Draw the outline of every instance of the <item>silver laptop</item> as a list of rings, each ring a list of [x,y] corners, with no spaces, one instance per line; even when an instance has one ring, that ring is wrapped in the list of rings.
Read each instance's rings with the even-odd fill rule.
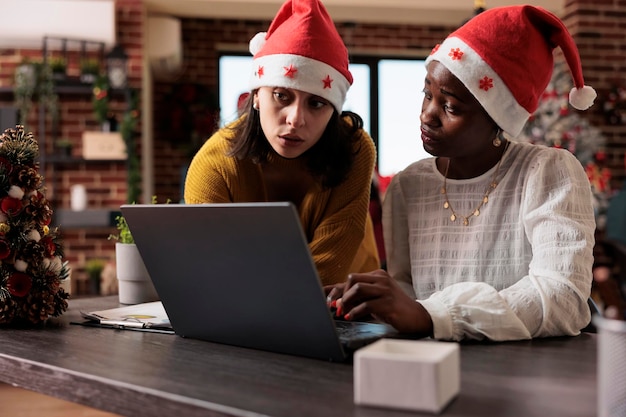
[[[335,361],[344,361],[350,358],[354,350],[383,337],[397,336],[397,332],[387,324],[337,321],[328,309],[324,293],[295,206],[287,202],[271,203],[240,203],[195,205],[161,204],[123,205],[121,209],[174,330],[180,336],[244,347]]]

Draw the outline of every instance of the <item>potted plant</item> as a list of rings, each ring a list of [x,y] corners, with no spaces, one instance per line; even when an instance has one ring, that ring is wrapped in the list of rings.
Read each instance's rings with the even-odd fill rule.
[[[105,262],[100,259],[92,259],[87,261],[85,266],[85,270],[89,279],[89,283],[90,293],[96,295],[100,294],[100,289],[101,275],[103,270],[105,266]]]
[[[110,240],[115,240],[119,243],[126,244],[135,244],[132,234],[124,216],[120,215],[115,217],[116,223],[116,228],[118,232],[117,234],[110,234],[108,238]],[[158,204],[157,196],[152,196],[151,200],[151,204]],[[171,203],[171,199],[166,199],[165,205]]]
[[[71,140],[68,138],[61,138],[55,142],[55,146],[60,156],[71,157],[72,155],[73,144]]]
[[[98,59],[92,58],[85,58],[80,61],[80,72],[81,70],[80,78],[81,82],[87,84],[94,84],[96,80],[100,73],[100,63]]]
[[[134,240],[132,234],[124,216],[118,215],[116,218],[116,224],[117,234],[111,234],[108,239],[117,241],[115,246],[119,301],[122,304],[136,304],[160,300],[159,297],[150,278]],[[157,203],[156,196],[152,196],[152,205]]]
[[[52,78],[58,81],[66,79],[67,62],[65,58],[61,57],[51,57],[49,61],[49,66],[52,73]]]
[[[37,65],[27,58],[25,58],[20,65],[16,67],[14,75],[14,98],[16,106],[19,111],[19,119],[18,124],[26,126],[27,118],[32,106],[32,98],[36,91],[37,87],[38,70]]]

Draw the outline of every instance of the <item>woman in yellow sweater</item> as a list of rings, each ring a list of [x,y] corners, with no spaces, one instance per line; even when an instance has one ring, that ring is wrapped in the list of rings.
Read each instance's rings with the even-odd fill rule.
[[[185,185],[185,200],[186,204],[267,201],[291,201],[298,209],[302,224],[323,285],[344,282],[350,272],[367,272],[380,267],[371,220],[368,214],[371,181],[375,160],[375,148],[371,139],[362,128],[362,119],[356,114],[342,111],[346,93],[352,83],[352,76],[348,69],[348,52],[325,8],[318,0],[288,0],[280,9],[267,33],[257,34],[250,43],[250,50],[254,56],[250,85],[251,92],[240,119],[215,133],[198,152],[190,165]]]

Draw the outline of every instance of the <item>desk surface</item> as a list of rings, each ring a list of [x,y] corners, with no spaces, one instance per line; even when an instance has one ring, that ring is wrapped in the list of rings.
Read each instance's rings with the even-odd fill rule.
[[[173,335],[95,328],[68,324],[81,318],[79,312],[117,307],[117,297],[99,298],[70,300],[70,308],[62,317],[48,320],[45,326],[34,329],[0,329],[0,380],[20,387],[127,416],[137,417],[182,416],[189,417],[202,416],[343,417],[350,416],[367,417],[432,415],[358,406],[353,403],[353,366],[186,339]],[[565,416],[593,417],[597,414],[596,356],[597,338],[592,333],[572,338],[557,338],[518,342],[461,344],[461,390],[459,396],[442,412],[441,416],[522,416],[526,417]]]

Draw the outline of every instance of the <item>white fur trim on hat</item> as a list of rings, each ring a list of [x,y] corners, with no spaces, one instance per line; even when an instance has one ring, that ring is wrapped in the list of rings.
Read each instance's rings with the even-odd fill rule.
[[[251,91],[261,87],[277,87],[292,88],[322,97],[330,102],[340,114],[342,109],[350,83],[341,73],[331,66],[323,62],[302,56],[289,54],[273,54],[260,57],[253,60],[253,66],[249,84]]]
[[[476,52],[460,39],[456,37],[449,37],[425,60],[426,64],[434,60],[438,61],[446,67],[454,76],[460,80],[479,102],[485,110],[501,129],[513,137],[518,137],[531,114],[522,107],[500,77]],[[461,59],[454,59],[455,55],[450,52],[457,49],[462,55]]]

